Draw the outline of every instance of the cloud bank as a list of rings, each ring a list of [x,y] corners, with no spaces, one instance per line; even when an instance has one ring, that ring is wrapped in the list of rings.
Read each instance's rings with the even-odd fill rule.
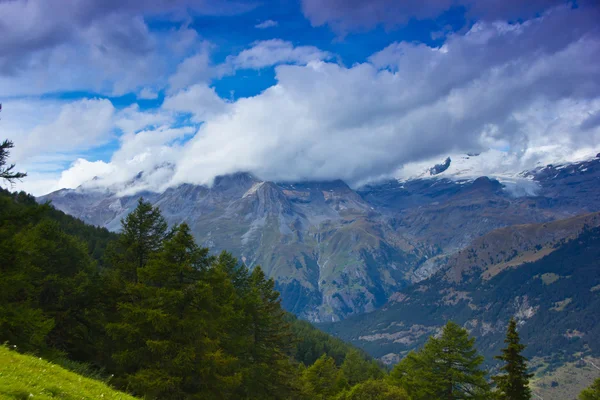
[[[215,176],[245,170],[267,180],[287,181],[343,179],[355,186],[381,178],[401,175],[413,165],[450,154],[489,151],[504,153],[502,171],[518,172],[542,162],[577,159],[600,148],[600,71],[597,67],[600,57],[599,9],[558,7],[547,10],[542,16],[518,24],[481,19],[467,33],[448,33],[442,47],[406,42],[395,42],[375,53],[365,62],[349,66],[338,63],[334,55],[312,46],[296,46],[280,39],[260,41],[216,64],[201,56],[203,49],[181,62],[171,76],[170,90],[159,109],[147,111],[134,107],[116,111],[108,100],[53,104],[56,119],[46,116],[20,132],[24,135],[40,135],[66,126],[57,146],[77,136],[68,121],[89,132],[95,146],[111,139],[117,148],[108,161],[78,159],[71,168],[61,173],[56,188],[77,186],[95,177],[95,186],[155,190],[183,183],[210,184]],[[259,69],[275,66],[275,84],[257,95],[232,101],[220,97],[210,85],[210,80],[243,69]],[[72,141],[69,154],[74,155],[91,144]],[[96,113],[99,121],[86,119],[86,111]]]

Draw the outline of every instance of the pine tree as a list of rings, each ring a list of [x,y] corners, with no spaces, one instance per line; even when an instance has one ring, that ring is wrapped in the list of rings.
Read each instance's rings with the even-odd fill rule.
[[[198,248],[187,225],[183,224],[174,229],[172,237],[166,240],[162,250],[151,254],[146,265],[138,269],[138,282],[128,282],[125,288],[125,295],[118,307],[118,317],[115,322],[108,324],[107,329],[117,347],[113,356],[122,380],[115,383],[151,398],[177,399],[198,396],[209,399],[230,397],[240,383],[240,378],[235,370],[236,357],[224,352],[221,346],[221,338],[227,335],[228,324],[224,323],[233,310],[232,300],[235,290],[227,275],[209,267],[208,263],[207,250]]]
[[[452,322],[448,322],[444,328],[440,339],[431,337],[421,350],[409,353],[394,369],[390,375],[391,382],[405,388],[413,400],[430,399],[451,400],[487,398],[489,387],[485,377],[486,373],[480,367],[484,360],[474,347],[475,338],[470,338],[466,330]]]
[[[582,391],[579,396],[579,400],[600,400],[600,378],[597,378],[592,385],[588,388]]]
[[[248,277],[248,285],[243,297],[245,317],[239,328],[245,330],[248,340],[245,355],[242,359],[244,367],[244,375],[243,392],[239,397],[257,399],[271,399],[288,398],[296,389],[294,385],[294,369],[290,361],[290,356],[292,345],[292,337],[289,325],[285,320],[285,312],[281,307],[281,301],[273,279],[267,279],[260,266],[256,266]]]
[[[21,179],[27,176],[27,173],[16,172],[14,171],[15,165],[13,164],[7,165],[7,160],[10,154],[10,150],[14,147],[13,141],[5,140],[0,144],[0,180],[5,180],[12,184],[17,180]]]
[[[502,350],[502,355],[494,357],[506,363],[500,369],[505,373],[491,378],[496,384],[499,398],[503,400],[526,400],[531,399],[532,394],[528,384],[530,378],[534,375],[527,372],[527,359],[521,354],[526,347],[520,343],[520,339],[517,330],[517,323],[512,317],[508,325],[505,342],[507,347]]]
[[[137,207],[123,220],[121,220],[122,230],[122,234],[119,241],[122,248],[121,252],[117,252],[115,259],[114,256],[112,262],[121,271],[124,279],[131,282],[137,282],[137,270],[145,266],[151,254],[155,253],[161,249],[165,239],[169,236],[167,223],[158,208],[140,198]]]

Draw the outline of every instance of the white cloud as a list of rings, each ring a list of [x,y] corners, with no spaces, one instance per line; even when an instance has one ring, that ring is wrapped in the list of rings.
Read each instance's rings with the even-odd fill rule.
[[[305,65],[312,61],[332,59],[332,53],[322,51],[313,46],[294,46],[291,42],[278,39],[273,39],[269,40],[255,42],[251,48],[244,50],[237,55],[228,57],[226,63],[237,69],[258,69],[281,64],[292,64]]]
[[[212,45],[208,42],[203,42],[200,50],[195,54],[185,59],[177,66],[177,70],[169,79],[169,88],[171,93],[196,83],[203,82],[207,82],[214,78],[216,74],[215,68],[211,61],[211,53]]]
[[[278,26],[278,22],[273,20],[269,20],[271,19],[267,20],[266,20],[256,25],[255,24],[255,28],[260,29],[265,29]]]
[[[15,147],[13,154],[15,161],[20,162],[36,156],[64,154],[91,148],[109,141],[113,136],[113,118],[116,111],[110,101],[102,99],[86,99],[67,103],[52,101],[46,102],[10,101],[4,103],[2,127],[6,129],[6,137],[14,141]]]
[[[400,165],[453,152],[483,150],[490,147],[505,147],[530,166],[542,158],[536,149],[549,151],[568,159],[583,147],[598,148],[600,144],[598,129],[581,139],[579,126],[588,115],[597,111],[600,87],[589,82],[598,82],[600,77],[593,61],[600,58],[600,37],[591,29],[594,21],[578,11],[559,10],[538,20],[514,26],[495,23],[479,23],[466,35],[453,35],[441,50],[408,43],[396,44],[373,56],[370,63],[359,64],[349,68],[327,62],[312,62],[305,66],[280,66],[276,68],[277,85],[254,97],[236,101],[225,113],[207,121],[185,148],[173,182],[209,183],[214,175],[244,170],[250,171],[266,179],[278,180],[329,179],[341,178],[355,184],[392,174]],[[579,27],[556,38],[550,34],[559,26],[569,24]],[[545,143],[556,143],[556,148],[548,148]]]
[[[600,54],[600,39],[595,16],[583,10],[558,8],[538,19],[519,24],[480,22],[465,34],[450,34],[440,49],[412,43],[395,43],[372,55],[367,62],[348,67],[331,62],[328,54],[310,46],[293,47],[292,43],[276,40],[255,43],[253,47],[227,59],[221,67],[258,69],[276,64],[276,85],[255,96],[227,102],[219,98],[202,76],[179,81],[186,88],[169,94],[160,110],[142,111],[134,107],[113,114],[112,123],[125,133],[120,138],[120,148],[109,161],[112,173],[97,174],[106,165],[78,163],[69,181],[72,186],[88,176],[102,176],[97,184],[110,185],[127,183],[143,170],[133,188],[159,189],[184,182],[209,183],[217,175],[247,170],[268,180],[343,179],[355,185],[395,174],[403,166],[469,151],[501,150],[507,155],[501,166],[504,171],[516,171],[552,159],[575,159],[600,148],[600,127],[594,118],[600,111],[600,70],[596,67]],[[188,113],[201,128],[179,126]],[[204,80],[189,87],[194,79]]]
[[[121,95],[150,85],[159,89],[166,86],[168,77],[183,58],[198,50],[200,43],[197,33],[192,29],[184,28],[151,33],[142,16],[132,14],[129,9],[121,9],[116,12],[108,12],[110,7],[98,11],[89,0],[67,0],[73,4],[53,7],[46,1],[34,0],[28,1],[16,0],[8,2],[0,2],[0,26],[4,26],[2,43],[0,43],[0,92],[6,96],[34,95],[59,91],[90,91],[112,95]]]
[[[114,166],[101,160],[92,162],[79,158],[70,167],[70,168],[62,172],[57,184],[55,180],[54,190],[62,188],[76,188],[85,182],[88,182],[99,176],[104,176],[109,175],[114,172]]]
[[[181,91],[174,95],[166,98],[163,104],[163,109],[178,112],[192,114],[194,122],[202,122],[214,117],[224,112],[227,103],[217,95],[213,88],[211,88],[204,84],[197,84]]]
[[[151,88],[147,87],[144,87],[138,94],[138,99],[150,100],[157,99],[158,97],[158,92]]]

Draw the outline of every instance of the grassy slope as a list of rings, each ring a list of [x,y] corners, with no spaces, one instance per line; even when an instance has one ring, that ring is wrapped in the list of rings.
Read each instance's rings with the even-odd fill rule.
[[[531,365],[539,368],[531,384],[532,389],[535,394],[534,398],[548,400],[576,400],[578,394],[584,389],[591,385],[596,378],[600,377],[600,371],[598,367],[600,364],[600,358],[586,357],[576,362],[569,362],[551,371],[544,370],[544,362],[537,358],[532,361]]]
[[[39,358],[20,354],[0,345],[0,399],[74,399],[130,399],[135,400],[132,396],[113,390],[103,383],[95,380],[83,377]]]

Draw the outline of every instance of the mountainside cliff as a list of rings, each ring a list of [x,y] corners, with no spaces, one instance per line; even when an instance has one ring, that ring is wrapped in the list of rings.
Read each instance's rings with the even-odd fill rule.
[[[323,324],[322,328],[356,344],[387,362],[396,362],[408,351],[421,345],[429,336],[437,333],[446,321],[451,319],[462,325],[477,337],[478,347],[487,357],[497,354],[502,343],[507,322],[511,316],[517,317],[521,337],[527,345],[526,356],[531,357],[545,357],[555,363],[574,360],[575,355],[599,356],[600,350],[597,338],[600,333],[600,322],[596,316],[600,305],[600,212],[568,219],[545,224],[524,225],[496,230],[477,240],[470,246],[449,259],[444,267],[434,275],[391,296],[389,304],[372,313],[356,316],[334,324]],[[533,233],[539,234],[539,239],[522,240]]]
[[[246,173],[217,177],[211,187],[187,184],[167,189],[164,193],[140,192],[133,195],[118,195],[124,191],[91,188],[65,189],[40,197],[39,201],[51,201],[55,207],[86,222],[117,231],[120,227],[120,220],[132,210],[140,196],[160,207],[170,224],[187,221],[199,243],[216,251],[228,249],[250,266],[261,265],[271,277],[276,278],[286,308],[304,318],[318,322],[341,320],[351,315],[372,311],[386,303],[392,294],[428,277],[444,266],[452,256],[481,236],[495,229],[517,224],[546,222],[600,209],[600,158],[581,163],[547,167],[525,173],[510,182],[484,177],[473,180],[455,180],[447,178],[444,171],[433,177],[406,181],[387,181],[354,190],[341,181],[285,183],[266,182]]]

